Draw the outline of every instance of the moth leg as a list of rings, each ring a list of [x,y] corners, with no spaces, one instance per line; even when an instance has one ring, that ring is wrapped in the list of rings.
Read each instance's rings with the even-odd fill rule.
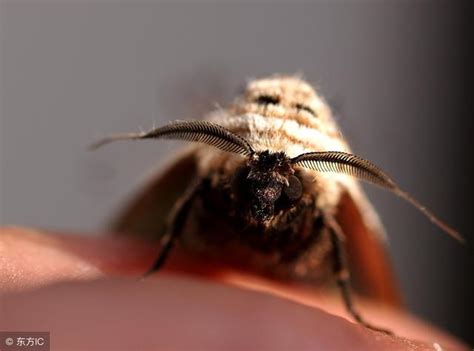
[[[336,276],[338,288],[340,289],[345,306],[347,310],[358,323],[372,330],[383,332],[389,334],[393,334],[392,332],[386,329],[374,326],[366,321],[357,310],[354,305],[353,297],[350,284],[350,272],[348,267],[346,254],[344,244],[344,238],[345,236],[341,228],[335,219],[331,218],[326,218],[326,223],[330,230],[331,239],[334,249],[335,260],[334,261],[334,272]]]
[[[159,270],[165,262],[177,239],[182,230],[187,217],[191,208],[193,201],[200,192],[202,188],[203,180],[192,184],[187,190],[181,199],[177,202],[171,215],[166,234],[162,237],[161,244],[162,249],[160,251],[153,264],[144,275],[144,277],[148,276]]]

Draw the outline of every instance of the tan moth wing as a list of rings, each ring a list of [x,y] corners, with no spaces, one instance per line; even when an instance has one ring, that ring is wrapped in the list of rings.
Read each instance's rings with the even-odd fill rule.
[[[177,201],[197,175],[197,162],[194,150],[186,150],[185,152],[174,158],[169,166],[162,171],[156,172],[150,180],[116,217],[110,225],[110,229],[114,232],[121,234],[132,234],[150,240],[155,241],[165,234],[167,221],[170,213]]]
[[[353,277],[352,282],[355,289],[363,295],[393,306],[402,307],[402,301],[388,254],[384,238],[385,234],[382,226],[375,211],[362,192],[346,191],[341,196],[338,207],[336,218],[346,237],[346,245],[351,273]]]

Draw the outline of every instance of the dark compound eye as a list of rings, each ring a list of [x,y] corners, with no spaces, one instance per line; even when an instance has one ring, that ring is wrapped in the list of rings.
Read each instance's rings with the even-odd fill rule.
[[[302,196],[303,188],[300,180],[296,176],[292,175],[291,174],[288,178],[289,185],[283,189],[283,191],[287,198],[292,202],[297,200]]]
[[[296,104],[295,107],[299,110],[303,110],[308,112],[314,116],[316,116],[316,112],[315,114],[314,110],[307,106],[302,104]]]
[[[259,95],[255,100],[256,103],[259,104],[263,105],[274,104],[279,104],[280,100],[278,97],[267,95]]]

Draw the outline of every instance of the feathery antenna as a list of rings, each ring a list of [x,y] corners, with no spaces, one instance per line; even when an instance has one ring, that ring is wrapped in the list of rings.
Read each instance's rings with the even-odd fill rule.
[[[109,143],[120,140],[158,139],[160,138],[167,139],[173,139],[191,141],[204,143],[215,147],[224,151],[236,153],[247,156],[253,155],[254,151],[249,142],[242,137],[215,123],[208,121],[178,121],[165,126],[153,129],[147,132],[114,134],[99,140],[91,145],[90,149],[94,150]]]
[[[371,162],[358,156],[344,152],[332,151],[327,152],[315,152],[305,153],[291,159],[292,164],[297,164],[309,169],[321,172],[329,172],[340,173],[352,176],[364,181],[374,184],[391,191],[411,204],[421,212],[433,223],[449,235],[458,241],[464,243],[464,238],[455,230],[441,220],[409,194],[401,190],[397,184],[385,173]]]

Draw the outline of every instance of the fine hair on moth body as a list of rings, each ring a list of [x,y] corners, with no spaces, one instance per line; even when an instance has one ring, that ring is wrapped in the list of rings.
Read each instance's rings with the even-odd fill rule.
[[[336,282],[348,311],[357,322],[372,329],[389,332],[366,322],[354,306],[350,286],[350,274],[357,281],[362,294],[391,305],[400,306],[399,295],[385,251],[383,226],[357,180],[374,184],[392,192],[410,203],[447,234],[460,241],[462,237],[396,184],[388,175],[372,163],[352,153],[324,100],[310,84],[298,77],[276,75],[250,81],[242,95],[226,108],[210,113],[208,119],[179,121],[144,132],[111,135],[93,144],[92,149],[116,140],[175,139],[196,142],[195,146],[177,158],[171,167],[155,179],[117,219],[113,227],[116,231],[142,233],[160,238],[162,247],[147,275],[159,270],[177,242],[189,252],[212,260],[226,262],[259,274],[284,281],[296,280],[317,286],[330,281]],[[165,220],[160,217],[168,217],[166,228],[162,225]]]

